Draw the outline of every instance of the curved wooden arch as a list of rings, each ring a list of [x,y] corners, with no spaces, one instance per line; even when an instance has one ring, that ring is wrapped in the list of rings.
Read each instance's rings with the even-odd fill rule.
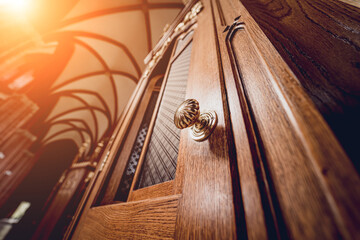
[[[142,4],[138,4],[127,6],[116,7],[92,12],[84,14],[80,16],[75,17],[64,20],[57,25],[52,28],[50,33],[50,31],[41,35],[44,37],[49,34],[54,34],[53,32],[61,28],[66,26],[93,18],[109,14],[125,12],[130,11],[137,11],[135,10],[143,11],[146,19],[147,19],[146,15],[146,11],[157,9],[181,9],[185,6],[181,3],[149,3],[145,0]],[[0,63],[6,59],[15,55],[31,46],[33,43],[32,39],[16,46],[3,54],[0,55]],[[151,24],[145,23],[147,30],[147,32]],[[141,71],[139,67],[137,71],[140,77]],[[150,45],[148,42],[148,46]]]
[[[74,111],[88,110],[88,107],[77,107],[79,108],[75,108],[68,110],[56,115],[48,120],[48,121],[45,122],[45,124],[48,122],[50,122],[58,118],[68,114],[71,113],[76,112]],[[89,106],[95,110],[102,112],[105,116],[106,115],[105,111],[102,109],[97,107],[91,106]]]
[[[144,4],[139,4],[124,6],[117,7],[96,11],[79,16],[68,19],[65,20],[59,23],[56,27],[58,28],[67,26],[71,24],[77,23],[83,21],[93,18],[109,14],[139,10],[143,10],[145,6],[149,9],[158,9],[175,8],[180,9],[184,7],[185,6],[181,3],[145,3],[147,4],[142,3]]]
[[[85,128],[80,128],[76,126],[76,125],[69,122],[65,122],[61,123],[58,124],[62,124],[67,125],[75,129],[76,128],[77,128],[77,132],[78,131],[82,141],[83,143],[85,140],[85,138],[83,134],[84,130],[87,134],[89,134],[86,130]],[[44,140],[44,139],[42,140],[46,142],[49,138],[49,137]],[[50,136],[57,134],[59,132],[61,131],[59,131],[55,133]]]
[[[89,52],[93,54],[102,65],[105,70],[105,71],[109,72],[110,70],[110,69],[105,61],[100,55],[97,51],[90,46],[84,42],[78,39],[74,39],[75,42],[80,45],[86,48]],[[112,86],[113,93],[114,99],[114,118],[113,122],[114,124],[117,118],[118,108],[118,100],[117,91],[114,78],[113,77],[111,73],[109,75],[110,82]]]
[[[89,126],[84,120],[80,119],[70,118],[71,119],[66,119],[60,120],[53,122],[49,123],[50,127],[51,126],[58,124],[68,123],[77,122],[81,123],[87,131],[90,138],[90,142],[93,143],[94,141],[94,135],[93,137],[92,132]]]
[[[152,49],[152,39],[151,35],[150,16],[149,11],[155,9],[182,9],[185,5],[181,3],[150,3],[146,0],[143,0],[141,4],[137,4],[104,9],[85,14],[65,20],[59,23],[58,28],[64,27],[72,24],[98,17],[111,14],[132,11],[143,11],[145,21],[144,22],[146,30],[147,42],[147,46],[149,53]]]
[[[80,102],[89,109],[90,113],[91,114],[94,121],[95,128],[95,132],[94,137],[97,141],[98,135],[98,123],[94,110],[90,104],[89,104],[84,100],[78,96],[74,95],[71,93],[62,93],[59,98],[65,96],[69,97],[74,98]],[[111,123],[112,122],[108,123],[111,124]],[[109,119],[108,120],[109,122]]]
[[[104,112],[106,112],[107,116],[107,118],[111,120],[111,114],[109,106],[108,106],[103,98],[97,93],[89,90],[79,89],[73,89],[69,90],[65,90],[58,92],[52,94],[52,96],[61,95],[64,93],[75,93],[86,94],[93,95],[97,98],[98,98],[100,102],[104,108]],[[110,122],[111,124],[111,121]]]
[[[85,140],[82,134],[80,133],[84,131],[86,132],[86,130],[81,128],[75,127],[77,128],[70,127],[72,128],[69,128],[62,130],[58,132],[57,132],[44,140],[42,141],[44,141],[42,145],[44,145],[45,146],[48,142],[49,141],[53,138],[67,132],[73,131],[75,130],[80,136],[83,142],[85,141]]]
[[[122,43],[106,36],[95,33],[83,31],[67,30],[66,31],[62,31],[53,33],[49,33],[45,38],[49,38],[46,40],[52,41],[50,40],[59,36],[63,36],[66,35],[74,37],[80,37],[78,36],[89,38],[105,41],[106,42],[114,45],[122,49],[126,55],[127,55],[134,67],[139,77],[141,76],[141,70],[135,58],[127,47]]]
[[[103,70],[101,71],[97,71],[91,72],[84,74],[71,78],[52,88],[51,91],[54,91],[60,88],[72,83],[73,82],[84,79],[85,78],[99,75],[103,75],[109,72],[107,71]],[[110,73],[114,75],[121,75],[126,77],[132,80],[136,83],[138,82],[138,79],[134,76],[128,73],[121,71],[114,70],[110,70]]]
[[[106,131],[111,130],[118,118],[118,95],[113,75],[118,74],[124,76],[137,83],[141,75],[141,71],[140,67],[132,53],[127,47],[126,45],[109,37],[99,34],[83,31],[73,31],[61,30],[60,28],[65,26],[93,18],[110,14],[131,11],[141,11],[144,13],[145,19],[144,23],[146,27],[148,43],[148,50],[151,50],[151,35],[149,11],[153,9],[181,9],[184,5],[181,3],[149,3],[148,0],[142,0],[141,4],[136,4],[128,6],[115,7],[92,12],[72,18],[66,19],[61,22],[57,25],[53,25],[52,29],[40,35],[45,39],[50,41],[55,40],[57,37],[67,35],[74,38],[69,38],[70,43],[73,41],[78,44],[83,46],[97,58],[104,68],[102,71],[96,71],[80,75],[67,80],[59,85],[51,89],[51,97],[66,96],[73,97],[80,101],[82,96],[76,96],[75,93],[85,94],[89,94],[93,95],[100,100],[102,107],[89,106],[83,99],[82,102],[85,106],[84,108],[75,108],[57,115],[50,119],[52,121],[71,112],[83,109],[88,109],[94,119],[97,119],[94,111],[99,111],[106,115],[109,123]],[[100,54],[90,45],[83,41],[76,38],[76,37],[80,37],[96,39],[112,44],[122,49],[131,62],[136,71],[135,75],[122,71],[118,71],[110,69]],[[77,90],[77,89],[55,93],[52,92],[59,89],[65,85],[87,77],[99,75],[110,73],[110,79],[115,100],[114,107],[114,113],[113,117],[109,106],[104,99],[104,98],[97,93],[86,90]],[[0,55],[0,62],[9,58],[17,55],[33,46],[33,41],[29,40],[18,45],[6,52]],[[95,120],[95,134],[94,138],[97,139],[99,136],[97,120]],[[59,32],[53,32],[60,30]]]

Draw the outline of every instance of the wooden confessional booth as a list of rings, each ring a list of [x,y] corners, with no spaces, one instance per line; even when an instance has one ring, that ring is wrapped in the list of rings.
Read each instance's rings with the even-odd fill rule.
[[[168,28],[157,45],[145,60],[147,66],[114,134],[104,152],[101,162],[65,236],[69,239],[291,239],[360,239],[359,191],[360,183],[358,174],[352,163],[323,117],[305,91],[298,79],[248,11],[240,1],[201,0],[188,2],[183,10]],[[356,8],[348,4],[348,11]],[[191,99],[179,107],[186,99]]]

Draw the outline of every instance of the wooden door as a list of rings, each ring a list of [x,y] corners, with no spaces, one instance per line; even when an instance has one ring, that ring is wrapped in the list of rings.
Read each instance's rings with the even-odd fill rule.
[[[107,147],[101,163],[67,234],[68,239],[149,239],[153,238],[170,239],[293,239],[351,239],[359,236],[359,217],[357,205],[360,201],[359,178],[354,168],[330,129],[307,95],[294,74],[245,8],[239,1],[205,0],[201,2],[190,1],[148,57],[147,67],[110,143]],[[198,100],[202,109],[215,110],[218,117],[218,125],[207,140],[200,142],[193,141],[187,128],[178,134],[171,123],[174,111],[182,101],[190,98]],[[131,185],[124,196],[121,186],[131,158],[133,144],[137,141],[147,110],[151,111],[151,116],[136,164],[136,170],[131,177]],[[155,85],[153,78],[165,73],[155,106],[150,108],[150,97]],[[172,160],[158,165],[151,165],[150,161],[161,161],[166,158]],[[157,172],[156,176],[148,173],[152,171]]]
[[[106,162],[101,168],[80,218],[73,239],[112,239],[127,238],[131,239],[174,238],[186,239],[190,237],[212,236],[222,239],[236,238],[236,221],[231,169],[232,160],[229,154],[229,144],[227,134],[229,130],[228,118],[219,71],[216,42],[212,19],[212,12],[209,6],[205,7],[200,3],[193,2],[188,5],[169,31],[158,51],[154,53],[142,78],[112,145],[106,151]],[[145,113],[154,84],[153,76],[156,71],[155,65],[160,65],[160,59],[172,44],[171,58],[166,63],[166,71],[145,140],[139,161],[127,199],[117,198],[115,188],[121,187],[123,177],[127,169],[126,162],[131,153],[131,146],[126,143],[136,141]],[[216,111],[218,118],[218,125],[207,141],[197,142],[190,137],[189,130],[174,130],[173,115],[178,105],[189,97],[199,101],[201,109],[208,109]],[[168,161],[158,175],[147,173],[147,168],[151,169],[149,161],[160,161]],[[153,168],[162,168],[155,162]],[[107,180],[106,174],[114,176]]]

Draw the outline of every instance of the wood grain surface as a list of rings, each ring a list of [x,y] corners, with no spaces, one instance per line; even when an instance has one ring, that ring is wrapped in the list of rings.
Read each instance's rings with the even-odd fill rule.
[[[172,195],[174,194],[174,180],[173,180],[147,187],[139,189],[132,191],[128,199],[128,201],[137,201],[147,199],[160,197]]]
[[[272,204],[267,182],[261,160],[261,155],[252,120],[249,114],[249,104],[244,96],[243,89],[238,87],[234,78],[234,70],[231,62],[236,60],[232,59],[228,56],[227,41],[227,32],[223,33],[228,21],[230,26],[233,21],[234,13],[228,13],[232,18],[225,18],[224,9],[227,9],[227,5],[222,3],[218,0],[214,0],[212,5],[218,40],[221,56],[224,84],[226,88],[226,95],[229,102],[230,116],[235,147],[237,150],[233,150],[236,154],[239,175],[240,179],[241,195],[244,207],[244,215],[246,222],[247,235],[249,239],[264,239],[277,237],[277,222],[274,218],[275,213]]]
[[[180,195],[175,195],[170,197],[166,197],[128,203],[116,204],[94,208],[89,211],[87,220],[80,233],[81,239],[166,239],[172,239],[175,229],[176,211]],[[101,208],[101,211],[100,211],[96,208]]]
[[[246,133],[250,141],[255,138],[260,155],[260,166],[264,166],[265,179],[268,184],[271,202],[275,211],[275,223],[278,227],[282,238],[309,239],[336,239],[340,238],[351,239],[359,236],[359,231],[357,227],[360,221],[357,209],[360,197],[359,178],[354,168],[328,126],[303,88],[299,81],[261,30],[250,14],[242,4],[234,1],[221,2],[221,6],[225,14],[224,21],[231,26],[235,17],[242,17],[236,19],[238,29],[233,31],[232,36],[226,39],[227,50],[220,53],[230,60],[232,72],[225,75],[225,80],[228,92],[237,91],[239,95],[239,100],[229,98],[230,109],[235,109],[240,99],[241,108],[246,129],[253,126],[254,131]],[[235,128],[234,132],[239,136],[245,132]],[[237,121],[236,116],[232,116],[232,123]],[[251,124],[245,122],[247,118],[251,119]],[[245,212],[249,210],[244,203]],[[248,105],[244,107],[244,99]]]
[[[226,110],[224,106],[217,51],[210,1],[202,1],[205,6],[198,16],[197,27],[193,36],[193,43],[186,98],[193,98],[199,101],[200,109],[215,110],[218,116],[218,124],[211,136],[206,141],[196,142],[190,137],[189,129],[182,130],[181,134],[178,158],[177,174],[175,180],[177,186],[182,186],[182,197],[179,203],[178,215],[176,225],[175,239],[236,239],[235,209],[233,201],[233,194],[228,141],[226,133]],[[245,226],[238,225],[239,229],[244,229]],[[184,174],[180,177],[178,173]]]
[[[357,147],[358,137],[360,133],[360,15],[360,9],[337,0],[240,0],[244,5],[297,77],[303,87],[334,132],[359,171],[360,167],[360,152]]]

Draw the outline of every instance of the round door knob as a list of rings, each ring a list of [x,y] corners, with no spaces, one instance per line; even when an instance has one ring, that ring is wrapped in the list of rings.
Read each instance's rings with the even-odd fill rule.
[[[177,128],[182,129],[186,128],[191,127],[191,135],[194,140],[198,141],[202,141],[208,138],[216,127],[218,119],[217,120],[217,115],[215,111],[207,111],[200,114],[200,109],[198,101],[194,99],[187,99],[179,106],[175,113],[174,118],[174,122]]]

